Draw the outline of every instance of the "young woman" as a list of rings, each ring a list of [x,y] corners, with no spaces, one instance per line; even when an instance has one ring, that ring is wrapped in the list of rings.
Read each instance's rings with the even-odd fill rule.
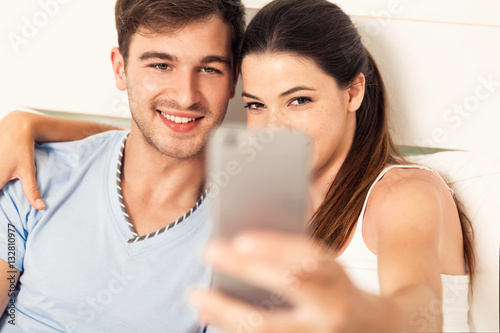
[[[293,305],[292,309],[278,309],[281,298],[272,299],[263,309],[239,302],[215,291],[194,291],[191,300],[200,310],[202,319],[229,332],[333,332],[468,331],[467,319],[469,286],[473,278],[474,262],[470,224],[454,197],[453,192],[436,172],[425,167],[407,163],[397,152],[391,141],[387,124],[387,105],[383,83],[376,65],[348,16],[337,6],[325,0],[276,0],[264,7],[249,24],[243,46],[241,67],[249,127],[285,126],[306,132],[313,140],[313,182],[310,192],[311,218],[309,224],[312,239],[269,232],[245,233],[230,243],[210,244],[206,259],[217,269],[282,295]],[[9,175],[5,180],[30,173],[7,168],[2,171]],[[30,200],[34,204],[38,197],[35,190]]]
[[[246,104],[249,127],[280,126],[290,127],[307,133],[313,140],[313,184],[310,192],[312,215],[309,226],[312,238],[333,251],[331,257],[321,257],[314,243],[298,237],[269,233],[254,233],[243,235],[230,243],[211,244],[206,257],[215,268],[267,289],[279,291],[295,305],[292,310],[268,309],[267,313],[214,292],[194,292],[193,301],[201,310],[202,318],[228,331],[236,332],[244,327],[260,332],[336,332],[467,331],[468,289],[474,266],[469,222],[457,206],[452,191],[438,174],[422,166],[410,165],[397,152],[389,135],[386,111],[387,105],[383,83],[375,62],[363,45],[359,35],[348,16],[337,6],[325,0],[276,0],[264,7],[248,26],[243,44],[242,57],[243,98]],[[453,287],[460,291],[452,296]]]

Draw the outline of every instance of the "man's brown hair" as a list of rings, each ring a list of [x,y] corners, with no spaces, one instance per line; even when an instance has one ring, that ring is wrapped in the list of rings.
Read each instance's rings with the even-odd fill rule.
[[[118,37],[118,41],[119,49],[123,56],[125,63],[127,62],[130,44],[132,36],[136,33],[139,27],[143,27],[150,31],[158,33],[162,33],[176,30],[196,21],[205,20],[217,13],[231,28],[231,43],[233,59],[232,67],[234,74],[239,62],[239,55],[244,32],[245,22],[244,18],[245,12],[241,0],[117,0],[115,8],[115,18]]]

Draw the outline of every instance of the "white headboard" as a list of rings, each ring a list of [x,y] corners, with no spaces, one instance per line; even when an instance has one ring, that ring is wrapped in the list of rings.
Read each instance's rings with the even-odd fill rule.
[[[21,0],[23,1],[1,2],[0,10],[0,102],[18,104],[43,109],[129,117],[126,94],[118,91],[115,87],[111,66],[110,55],[111,48],[117,45],[116,29],[114,23],[114,8],[115,0]]]
[[[433,147],[470,150],[500,148],[500,14],[500,2],[493,0],[468,1],[444,0],[435,1],[427,0],[333,0],[352,17],[362,36],[365,44],[375,58],[383,74],[391,104],[391,128],[397,143],[403,145]],[[259,8],[270,1],[246,0],[247,6]]]
[[[496,0],[340,0],[336,2],[350,15],[362,34],[365,43],[378,62],[386,82],[391,105],[391,128],[397,143],[402,145],[474,150],[500,148],[500,134],[500,2]],[[126,96],[115,88],[110,65],[110,48],[116,45],[113,11],[115,0],[54,0],[50,1],[25,0],[0,4],[0,102],[8,102],[44,109],[128,117]],[[227,121],[238,121],[245,118],[239,97],[231,102]],[[254,11],[269,0],[244,0],[245,5]]]
[[[385,79],[391,106],[391,129],[399,145],[455,149],[500,151],[500,0],[340,0],[336,2],[350,15],[362,34],[365,43],[376,59]],[[110,62],[110,48],[116,45],[113,11],[115,0],[23,0],[19,1],[3,1],[0,6],[0,118],[10,109],[9,105],[24,105],[39,109],[122,117],[129,117],[126,94],[115,89]],[[498,248],[498,171],[499,159],[498,154],[486,161],[469,154],[466,160],[455,151],[444,162],[438,169],[449,170],[459,190],[463,191],[467,207],[475,223],[483,223],[476,228],[478,253],[487,253],[487,259],[478,260],[478,282],[482,279],[494,282],[476,289],[476,298],[488,299],[477,307],[486,306],[490,312],[476,311],[493,315],[490,319],[498,315],[498,286],[492,274],[498,274],[498,258],[495,253]],[[240,97],[236,97],[230,104],[226,122],[244,122],[245,116]],[[251,15],[270,0],[243,0]],[[480,324],[490,327],[498,327],[494,318],[492,323],[482,320]],[[465,176],[456,169],[466,171]],[[437,158],[437,154],[426,158]]]

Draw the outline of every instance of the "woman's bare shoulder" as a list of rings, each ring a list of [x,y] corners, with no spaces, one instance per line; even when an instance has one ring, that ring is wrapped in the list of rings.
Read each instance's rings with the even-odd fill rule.
[[[371,247],[375,246],[380,234],[388,231],[406,232],[412,232],[417,224],[420,229],[426,228],[440,234],[441,222],[445,219],[452,219],[459,216],[452,215],[456,210],[455,202],[447,185],[438,175],[429,170],[417,168],[393,168],[387,172],[381,180],[375,184],[368,200],[368,204],[364,220],[363,233],[368,239],[367,245]]]

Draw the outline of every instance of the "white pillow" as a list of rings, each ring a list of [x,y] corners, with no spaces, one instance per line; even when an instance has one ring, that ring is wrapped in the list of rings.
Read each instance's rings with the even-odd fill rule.
[[[474,285],[474,293],[470,302],[469,322],[472,332],[499,332],[499,276],[500,232],[500,153],[486,153],[454,151],[409,157],[413,161],[425,165],[437,170],[446,178],[458,197],[464,205],[466,212],[472,223],[475,235],[475,249],[477,262],[476,279]]]

